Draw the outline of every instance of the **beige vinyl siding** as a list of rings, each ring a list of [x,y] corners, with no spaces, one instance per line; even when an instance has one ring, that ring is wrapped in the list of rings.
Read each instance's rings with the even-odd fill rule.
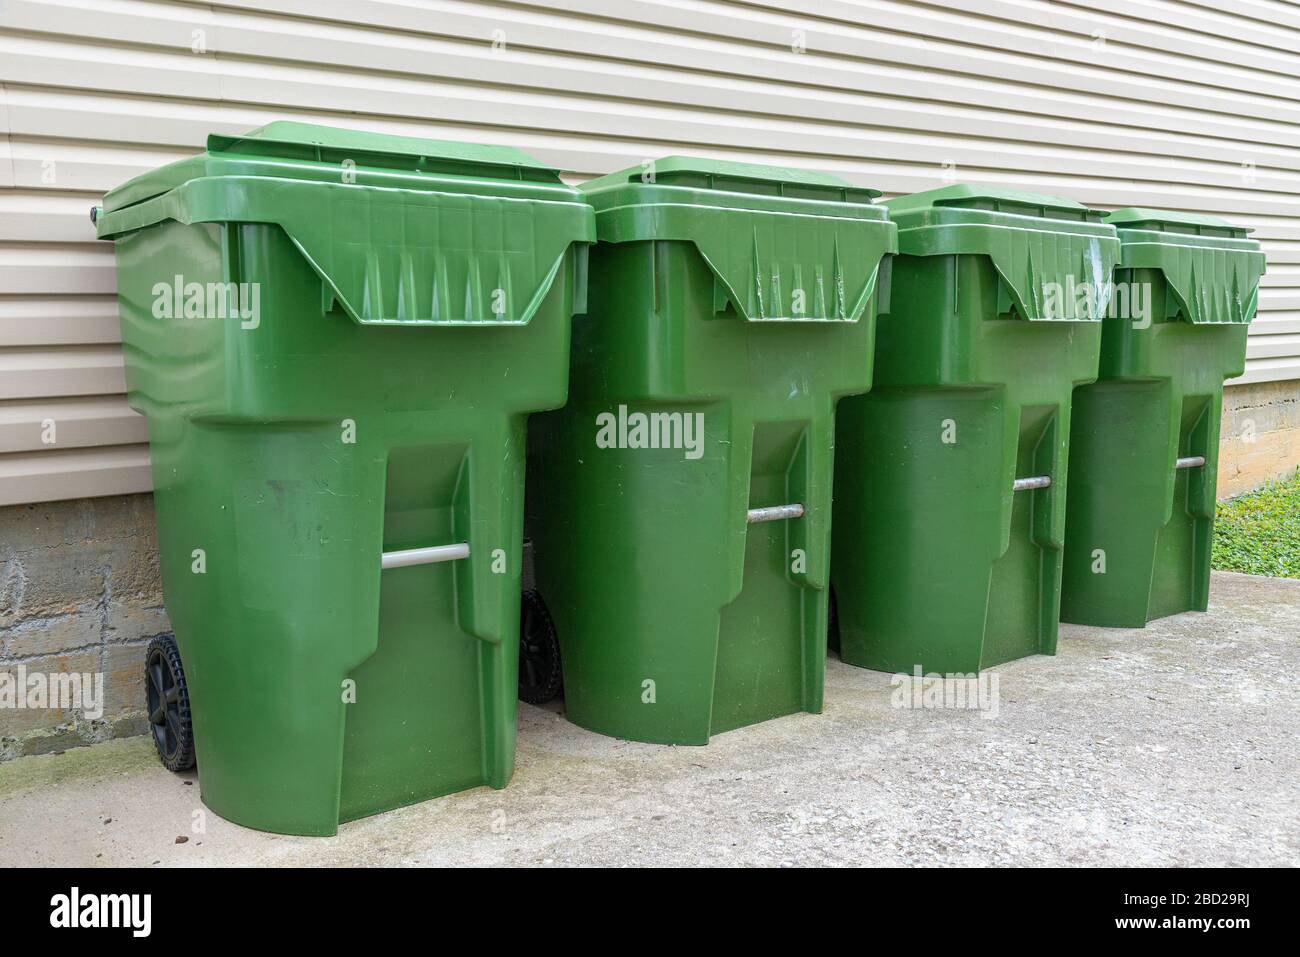
[[[1277,0],[1101,0],[1089,3],[988,0],[941,4],[812,0],[792,14],[784,4],[637,0],[560,0],[508,3],[283,0],[162,3],[139,0],[0,0],[0,505],[149,489],[144,422],[125,405],[111,248],[95,241],[86,210],[103,192],[132,176],[201,149],[207,132],[238,133],[281,117],[405,134],[518,145],[580,179],[677,151],[824,169],[896,195],[966,179],[1058,193],[1101,207],[1140,205],[1213,213],[1254,228],[1270,259],[1242,383],[1300,378],[1300,7]],[[57,445],[41,443],[41,422],[57,422]]]

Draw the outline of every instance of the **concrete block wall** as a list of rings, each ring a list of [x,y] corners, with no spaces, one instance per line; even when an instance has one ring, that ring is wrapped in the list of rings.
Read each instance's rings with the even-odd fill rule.
[[[1300,460],[1300,381],[1293,380],[1238,386],[1225,390],[1219,463],[1218,494],[1220,498],[1229,498],[1260,487],[1270,481],[1288,478],[1295,474]]]
[[[152,499],[149,495],[130,495],[0,508],[0,672],[9,672],[11,690],[19,674],[102,676],[102,702],[83,702],[101,707],[14,707],[0,695],[0,759],[47,752],[147,730],[143,686],[143,650],[149,639],[170,629],[163,606]]]
[[[83,709],[0,708],[0,759],[47,752],[149,730],[144,710],[143,651],[150,637],[170,631],[161,591],[152,499],[149,495],[132,495],[0,508],[0,672],[55,674],[98,674],[103,676],[103,714],[91,719]],[[1238,386],[1226,391],[1220,457],[1219,492],[1226,498],[1295,473],[1300,457],[1300,381]]]

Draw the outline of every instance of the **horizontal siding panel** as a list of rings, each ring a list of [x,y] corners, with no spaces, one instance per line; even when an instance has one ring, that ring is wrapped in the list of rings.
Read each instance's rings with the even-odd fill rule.
[[[75,298],[59,297],[30,298],[26,297],[0,298],[0,346],[49,346],[111,344],[120,342],[120,329],[116,296],[92,296]]]
[[[1050,118],[1068,117],[1178,132],[1195,126],[1226,139],[1243,140],[1243,116],[1252,117],[1250,142],[1297,146],[1300,103],[1267,97],[1166,83],[1178,95],[1158,110],[1157,88],[1143,88],[1142,104],[1130,102],[1134,83],[1108,69],[1061,64],[1059,77],[1043,73],[1042,61],[1029,58],[1020,66],[1005,63],[1008,54],[974,50],[978,56],[966,63],[959,48],[940,50],[932,41],[903,36],[887,58],[877,32],[864,30],[842,45],[853,60],[815,50],[798,56],[788,51],[789,27],[780,46],[734,54],[720,39],[668,46],[646,27],[631,32],[618,51],[618,70],[582,52],[582,39],[592,33],[608,53],[611,29],[604,24],[559,31],[567,42],[554,52],[511,46],[495,55],[489,45],[490,30],[461,41],[357,30],[351,18],[386,5],[356,5],[346,26],[273,18],[229,15],[208,39],[217,54],[195,55],[187,49],[188,33],[177,30],[172,44],[147,49],[153,70],[140,70],[146,52],[103,46],[105,39],[132,44],[144,14],[109,16],[96,31],[94,44],[23,37],[20,44],[0,38],[0,79],[15,84],[114,90],[137,95],[237,100],[319,110],[375,111],[374,91],[383,90],[397,101],[385,109],[419,116],[430,104],[419,102],[446,86],[447,98],[471,105],[485,95],[466,96],[465,84],[547,96],[566,94],[585,104],[612,97],[652,105],[735,113],[738,104],[771,117],[802,117],[857,125],[867,119],[861,95],[980,106],[996,103],[1001,108]],[[51,19],[51,32],[64,29],[44,4],[12,2],[14,19]],[[653,64],[654,51],[665,45],[682,61]],[[682,63],[709,63],[709,72],[694,77]],[[1033,70],[1036,86],[1024,85],[1025,69]],[[654,16],[668,15],[673,8],[654,6]],[[507,19],[507,36],[522,26]],[[141,4],[121,4],[114,9],[139,9]],[[429,23],[446,19],[425,14]],[[414,101],[403,108],[403,93]],[[492,121],[480,112],[478,123]]]
[[[1272,316],[1278,314],[1288,314],[1300,307],[1300,289],[1287,288],[1282,290],[1270,289],[1265,289],[1260,292],[1257,307],[1257,319],[1266,321]]]
[[[1244,20],[1257,22],[1268,27],[1281,27],[1285,29],[1274,31],[1279,42],[1291,41],[1293,50],[1296,44],[1300,44],[1300,8],[1288,0],[1185,0],[1185,4],[1230,14],[1238,25]]]
[[[1231,89],[1249,89],[1253,69],[1287,76],[1297,60],[1294,49],[1278,43],[1276,32],[1260,30],[1233,18],[1219,18],[1188,9],[1184,5],[1140,0],[1090,0],[1086,3],[1066,2],[1041,3],[1036,0],[968,0],[954,4],[1012,24],[1032,22],[1039,26],[1075,33],[1092,40],[1099,32],[1105,41],[1098,58],[1141,77],[1152,73],[1170,79],[1181,79],[1175,65],[1189,57],[1201,61],[1201,66],[1218,65],[1208,73],[1198,72],[1185,78]],[[1239,68],[1245,62],[1252,70]]]
[[[703,114],[691,106],[671,112],[663,105],[570,101],[528,90],[486,91],[479,98],[467,99],[462,88],[424,84],[420,96],[385,102],[385,115],[360,118],[329,110],[303,111],[283,103],[271,106],[135,99],[109,93],[46,90],[15,85],[9,88],[9,121],[16,138],[82,137],[99,149],[115,150],[121,140],[162,150],[172,143],[199,150],[208,132],[240,132],[279,117],[323,120],[407,135],[427,134],[430,120],[445,128],[465,123],[462,133],[492,142],[520,142],[520,132],[503,137],[497,128],[516,124],[530,142],[546,136],[586,147],[578,131],[591,129],[593,137],[645,139],[648,131],[628,124],[665,116],[689,126],[669,134],[671,142],[691,142],[690,129],[699,127],[706,139],[726,142],[729,129],[755,127],[753,117]],[[1271,170],[1300,171],[1300,150],[1184,134],[1170,136],[1147,129],[1085,122],[1077,118],[1059,118],[1048,124],[1039,118],[1021,116],[989,107],[985,98],[979,107],[932,105],[923,110],[882,97],[855,97],[838,94],[821,94],[812,101],[776,102],[792,109],[771,115],[786,122],[796,117],[805,133],[815,123],[835,123],[828,133],[869,144],[875,137],[905,133],[957,141],[986,140],[996,131],[998,143],[1060,146],[1099,155],[1109,151],[1140,154],[1144,157],[1197,159],[1220,163],[1246,187],[1244,162],[1254,163],[1256,179]],[[768,136],[763,150],[798,149],[799,138]],[[143,156],[137,170],[161,165]],[[413,113],[404,119],[399,110],[409,102]]]
[[[1300,378],[1300,358],[1294,357],[1248,360],[1246,364],[1246,370],[1243,376],[1226,381],[1225,385],[1231,386]]]
[[[1290,24],[1274,19],[1257,22],[1261,9],[1281,13],[1277,8],[1286,8],[1284,3],[1274,3],[1264,6],[1228,1],[1207,3],[1207,9],[1195,9],[1196,0],[1177,2],[1145,2],[1141,0],[1088,0],[1082,3],[1071,0],[1053,0],[1057,6],[1078,8],[1084,16],[1094,16],[1099,12],[1127,19],[1137,18],[1155,25],[1157,30],[1166,30],[1166,24],[1176,24],[1178,30],[1199,33],[1215,42],[1226,36],[1238,42],[1273,51],[1281,51],[1294,55],[1300,44],[1300,19],[1291,10]],[[1290,26],[1290,29],[1276,29],[1280,26]]]
[[[120,346],[79,346],[59,348],[21,349],[15,348],[0,350],[0,399],[112,394],[125,392],[124,365]]]
[[[1300,269],[1292,265],[1286,265],[1270,264],[1269,270],[1261,279],[1261,287],[1270,290],[1277,288],[1293,288],[1300,287]]]
[[[97,193],[88,191],[82,194],[67,194],[50,190],[43,193],[38,191],[14,189],[0,194],[0,243],[85,243],[98,255],[104,251],[92,248],[98,244],[93,225],[89,218],[89,210],[98,197]]]
[[[52,399],[40,401],[0,402],[0,453],[59,450],[99,446],[140,444],[148,441],[146,419],[129,408],[122,396],[102,396],[86,399]]]
[[[1276,335],[1285,335],[1295,333],[1300,333],[1300,313],[1280,311],[1275,311],[1257,317],[1250,327],[1250,339],[1261,338]]]
[[[157,168],[193,152],[193,150],[166,149],[121,148],[111,140],[77,141],[37,140],[11,134],[14,186],[27,190],[38,191],[62,190],[103,192],[144,171]],[[80,136],[87,136],[87,131],[83,129],[76,133]]]
[[[1265,359],[1284,358],[1300,356],[1300,333],[1293,334],[1274,334],[1254,336],[1249,340],[1247,352],[1247,359]]]
[[[115,269],[112,248],[106,243],[97,243],[92,239],[83,245],[34,244],[28,247],[0,243],[0,295],[37,294],[52,292],[82,294],[110,294],[116,292]]]
[[[1033,3],[994,29],[977,16],[965,16],[951,5],[938,9],[909,4],[826,2],[807,4],[795,15],[780,3],[767,3],[768,11],[742,10],[715,4],[689,6],[636,0],[563,0],[554,6],[622,20],[625,24],[665,26],[719,38],[742,39],[789,51],[792,28],[805,29],[808,52],[876,63],[908,63],[936,73],[949,73],[1025,86],[1025,67],[1031,69],[1035,87],[1062,89],[1077,97],[1084,90],[1093,95],[1187,107],[1198,112],[1224,107],[1222,113],[1240,114],[1244,100],[1195,84],[1198,80],[1217,85],[1234,72],[1230,63],[1208,73],[1197,70],[1191,61],[1167,70],[1170,82],[1146,79],[1163,62],[1155,50],[1132,56],[1109,45],[1098,54],[1089,27],[1057,32],[1034,26],[1061,14],[1052,4]],[[1264,111],[1256,116],[1287,120],[1288,103],[1268,103],[1253,94],[1248,98]],[[495,23],[508,29],[510,18],[504,14]],[[1141,97],[1134,96],[1134,81],[1142,82]],[[1294,85],[1282,96],[1296,100]],[[924,86],[912,96],[931,92]]]
[[[937,9],[902,3],[825,2],[805,4],[796,15],[783,4],[767,4],[769,11],[717,4],[684,5],[633,0],[600,0],[546,5],[537,13],[553,12],[556,7],[600,18],[600,22],[567,21],[562,29],[510,9],[490,8],[467,17],[465,4],[442,4],[436,18],[419,9],[386,3],[309,3],[302,0],[254,5],[293,15],[295,24],[312,15],[346,26],[358,21],[487,43],[494,29],[504,29],[508,47],[571,50],[594,58],[608,56],[621,38],[645,36],[634,57],[638,62],[655,62],[661,42],[651,31],[682,30],[673,50],[664,51],[674,69],[715,69],[712,54],[735,55],[724,43],[745,40],[759,49],[779,53],[790,63],[791,29],[806,29],[808,57],[823,54],[877,64],[906,63],[933,70],[1024,82],[1018,61],[1034,62],[1036,84],[1070,90],[1085,86],[1112,96],[1131,95],[1119,73],[1130,72],[1143,79],[1161,71],[1172,81],[1165,92],[1180,99],[1189,81],[1207,84],[1209,94],[1239,72],[1238,83],[1264,111],[1287,109],[1269,98],[1296,98],[1295,86],[1282,84],[1267,96],[1255,94],[1263,81],[1233,67],[1233,44],[1221,43],[1216,52],[1201,51],[1216,60],[1214,69],[1189,57],[1182,61],[1146,47],[1139,54],[1112,44],[1094,63],[1092,35],[1098,19],[1074,15],[1048,4],[976,4],[984,8],[1000,7],[1007,11],[1006,23],[991,24],[979,9],[964,13],[956,4]],[[809,70],[805,63],[801,78],[777,75],[773,79],[808,84],[822,83],[823,70]],[[1285,78],[1297,58],[1278,55],[1269,60]],[[1242,48],[1258,60],[1272,55],[1257,48]],[[223,3],[216,6],[253,8],[250,3]],[[608,19],[621,19],[621,31],[612,30]],[[1141,35],[1143,28],[1128,24],[1129,34]],[[764,77],[746,65],[739,73]],[[313,44],[326,33],[311,31]],[[1193,105],[1200,110],[1214,107],[1204,102]],[[1154,87],[1144,99],[1156,99]],[[226,44],[222,52],[240,49]]]
[[[1270,269],[1274,269],[1283,264],[1300,264],[1300,246],[1294,246],[1286,244],[1265,242],[1264,246],[1267,256]],[[1258,231],[1252,238],[1259,238]]]
[[[0,455],[0,506],[18,504],[150,491],[151,486],[148,445],[127,446],[106,446],[90,449],[48,451]]]
[[[1264,290],[1260,292],[1259,307],[1262,313],[1266,314],[1276,311],[1284,311],[1289,312],[1300,311],[1300,290],[1287,290],[1283,291],[1273,290]]]
[[[1065,0],[959,0],[940,6],[884,0],[810,0],[794,12],[778,0],[680,3],[676,0],[518,0],[500,5],[444,0],[415,4],[402,0],[6,0],[0,4],[0,501],[20,501],[148,489],[144,420],[126,406],[111,245],[97,242],[86,212],[105,190],[201,148],[209,132],[238,133],[280,118],[377,131],[519,146],[567,172],[571,183],[672,152],[826,170],[894,196],[964,179],[1058,194],[1101,208],[1136,205],[1215,214],[1254,230],[1269,260],[1241,383],[1300,377],[1300,14],[1294,5],[1246,0]],[[54,447],[40,441],[47,418],[58,428]],[[503,31],[505,50],[493,50],[494,31]],[[805,52],[790,49],[801,30]]]

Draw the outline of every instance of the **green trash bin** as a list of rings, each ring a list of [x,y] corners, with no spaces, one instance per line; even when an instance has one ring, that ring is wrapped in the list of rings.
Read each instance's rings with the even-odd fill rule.
[[[1076,385],[1096,379],[1104,294],[1120,249],[1114,228],[1101,222],[1101,214],[1069,200],[993,187],[955,185],[886,202],[900,232],[889,314],[880,317],[873,392],[843,401],[838,419],[832,568],[842,660],[881,671],[963,674],[1029,654],[1054,654],[1057,632],[1071,393]]]
[[[219,815],[253,828],[295,834],[332,835],[340,822],[476,785],[506,786],[514,766],[523,471],[526,415],[565,401],[571,312],[583,305],[586,244],[594,241],[593,212],[555,173],[518,151],[277,122],[243,136],[210,136],[207,152],[148,173],[108,193],[98,217],[99,237],[114,240],[129,402],[148,419],[164,590],[188,689],[202,798]],[[185,717],[159,708],[163,751]],[[158,676],[164,702],[175,704],[177,680]]]
[[[552,613],[562,656],[566,715],[579,726],[623,738],[659,743],[706,744],[711,735],[788,713],[821,711],[824,677],[834,410],[838,397],[870,388],[875,311],[897,236],[873,190],[857,188],[834,176],[788,169],[675,157],[585,183],[584,191],[596,210],[599,244],[592,250],[590,313],[575,319],[569,405],[537,418],[530,439],[528,511],[540,591]]]
[[[1141,628],[1148,620],[1207,607],[1223,382],[1243,373],[1248,327],[1255,312],[1259,280],[1265,269],[1265,256],[1246,230],[1211,216],[1131,208],[1111,212],[1105,220],[1118,228],[1123,257],[1116,272],[1115,309],[1105,318],[1099,380],[1075,395],[1061,618],[1066,622]]]

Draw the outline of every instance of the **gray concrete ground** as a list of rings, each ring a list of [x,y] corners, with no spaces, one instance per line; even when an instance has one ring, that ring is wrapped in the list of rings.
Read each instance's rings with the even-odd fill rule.
[[[902,710],[891,706],[890,676],[829,662],[825,714],[792,716],[718,736],[707,748],[671,748],[623,742],[580,730],[552,711],[522,705],[517,774],[505,791],[477,789],[345,825],[336,838],[296,838],[255,833],[206,813],[206,832],[191,829],[199,803],[197,781],[162,771],[146,737],[0,763],[0,864],[77,865],[321,864],[768,865],[1300,865],[1299,699],[1293,684],[1300,662],[1300,582],[1215,573],[1210,613],[1178,615],[1137,631],[1063,626],[1058,656],[1032,658],[998,667],[1000,709],[993,719],[969,710]]]

